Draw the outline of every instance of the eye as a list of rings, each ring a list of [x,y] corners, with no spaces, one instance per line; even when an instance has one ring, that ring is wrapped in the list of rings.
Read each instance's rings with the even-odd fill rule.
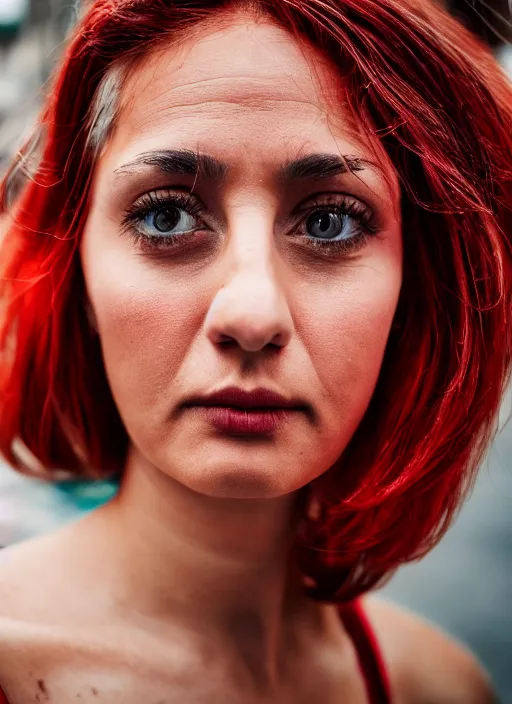
[[[160,242],[165,241],[169,244],[179,239],[183,239],[192,234],[198,229],[204,229],[204,225],[198,216],[205,210],[200,202],[188,193],[174,192],[170,194],[159,192],[150,192],[144,196],[127,211],[122,223],[122,230],[130,230],[136,239],[141,238],[147,241]]]
[[[336,249],[345,252],[354,251],[361,248],[366,244],[368,237],[377,233],[379,228],[374,220],[373,212],[366,204],[352,197],[334,194],[327,197],[327,202],[318,201],[306,208],[306,215],[300,233],[301,240],[305,240],[305,245],[314,249],[332,250]]]
[[[197,220],[193,215],[177,205],[168,205],[149,212],[144,218],[141,223],[141,228],[146,235],[150,236],[154,235],[159,236],[165,235],[172,236],[182,233],[189,232],[197,227]]]
[[[306,230],[309,235],[316,238],[327,239],[336,239],[344,235],[347,236],[350,230],[350,217],[326,210],[319,210],[308,217],[306,223]]]
[[[205,224],[201,216],[206,210],[197,197],[187,192],[171,191],[153,191],[146,194],[136,201],[126,213],[121,225],[122,231],[126,232],[147,251],[156,251],[173,250],[198,241],[202,232],[210,230]],[[300,245],[325,256],[329,255],[334,256],[336,250],[341,255],[357,251],[367,243],[368,236],[377,234],[379,228],[374,219],[373,211],[361,201],[353,197],[341,194],[326,194],[296,211],[301,217],[299,229],[294,231],[291,236],[299,240]]]

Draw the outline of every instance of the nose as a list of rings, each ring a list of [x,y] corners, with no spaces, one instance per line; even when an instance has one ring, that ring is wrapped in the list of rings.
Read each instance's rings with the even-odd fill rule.
[[[205,324],[208,337],[215,344],[234,340],[243,351],[254,352],[262,350],[269,344],[281,348],[287,346],[291,338],[293,329],[292,317],[283,291],[279,285],[276,274],[270,262],[256,262],[252,261],[239,268],[227,284],[218,291],[210,307]]]

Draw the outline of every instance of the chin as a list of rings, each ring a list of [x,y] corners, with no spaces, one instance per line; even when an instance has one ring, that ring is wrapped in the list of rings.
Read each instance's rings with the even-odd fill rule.
[[[217,476],[210,476],[206,482],[201,482],[201,488],[202,492],[213,497],[223,498],[244,499],[267,499],[276,498],[290,492],[283,489],[278,482],[275,481],[275,477],[268,476],[257,471],[253,471],[246,469],[235,471],[220,471]]]
[[[271,468],[230,466],[223,465],[219,462],[218,466],[210,465],[207,469],[203,466],[200,476],[189,476],[174,477],[179,481],[198,493],[215,498],[250,499],[274,499],[292,493],[307,482],[306,478],[301,482],[289,476],[287,481],[283,473],[279,471],[279,463],[275,463]]]
[[[303,442],[294,442],[295,438],[289,437],[284,444],[273,439],[251,439],[215,438],[214,442],[201,436],[194,439],[187,436],[176,442],[161,446],[159,452],[147,456],[151,464],[161,472],[194,492],[211,497],[245,499],[276,499],[297,491],[317,477],[330,466],[331,457],[322,457],[320,463],[316,447]],[[336,458],[339,453],[336,447]]]

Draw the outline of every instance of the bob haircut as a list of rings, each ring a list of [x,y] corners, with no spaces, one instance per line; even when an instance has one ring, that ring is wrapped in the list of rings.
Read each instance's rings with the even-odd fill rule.
[[[117,100],[124,78],[146,52],[228,18],[238,8],[275,21],[304,46],[317,46],[333,63],[343,80],[344,100],[362,138],[375,145],[378,139],[396,170],[400,182],[405,277],[377,385],[366,413],[340,459],[324,475],[300,490],[296,548],[308,593],[314,599],[337,602],[351,599],[378,584],[402,563],[420,558],[439,541],[471,486],[477,468],[497,430],[499,404],[510,375],[512,340],[511,310],[512,266],[512,89],[488,49],[431,0],[97,0],[89,4],[74,31],[52,83],[35,132],[23,146],[3,181],[1,194],[8,225],[1,246],[0,393],[0,450],[8,462],[28,474],[37,470],[50,480],[63,468],[80,477],[99,478],[122,470],[129,440],[113,401],[103,366],[100,343],[87,319],[85,290],[78,249],[87,214],[94,163],[116,120]]]

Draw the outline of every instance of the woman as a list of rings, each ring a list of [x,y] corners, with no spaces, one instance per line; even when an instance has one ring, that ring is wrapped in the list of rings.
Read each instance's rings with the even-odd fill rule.
[[[4,181],[4,201],[10,218],[3,244],[2,406],[0,446],[6,458],[21,471],[102,478],[122,469],[119,496],[70,526],[2,551],[0,681],[9,701],[93,702],[358,703],[417,702],[484,704],[494,700],[487,674],[465,649],[420,619],[365,595],[401,564],[424,554],[445,531],[495,430],[496,412],[510,370],[512,95],[506,80],[485,48],[435,5],[401,0],[303,0],[247,2],[102,0],[88,6],[52,84],[40,127]]]

